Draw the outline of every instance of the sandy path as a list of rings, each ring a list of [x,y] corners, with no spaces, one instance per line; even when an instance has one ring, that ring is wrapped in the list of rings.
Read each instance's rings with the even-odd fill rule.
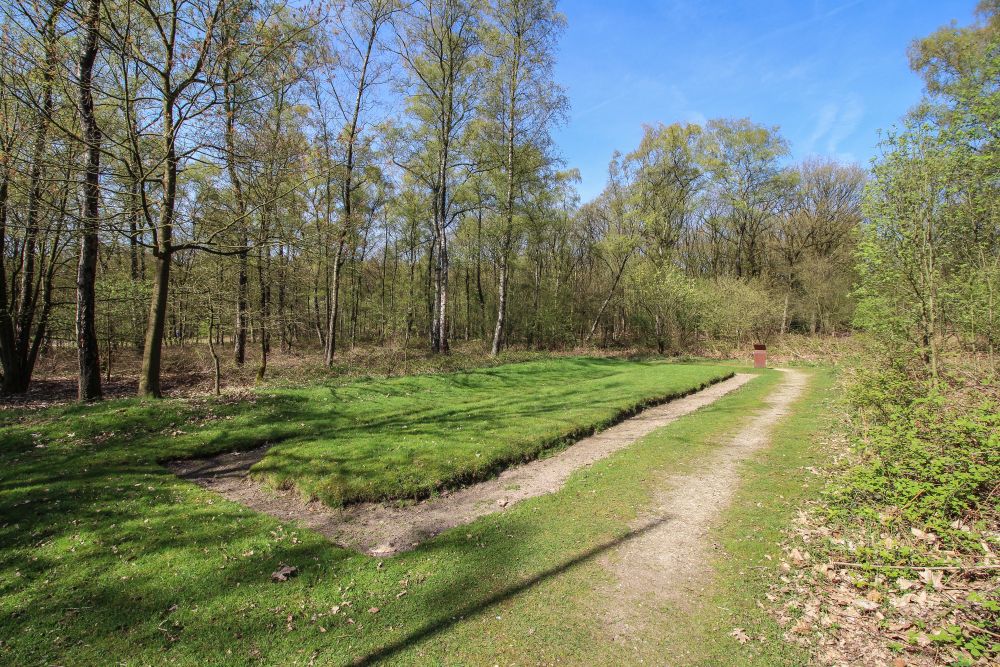
[[[418,543],[447,529],[468,523],[479,517],[496,512],[525,499],[558,491],[573,472],[626,447],[652,431],[713,402],[748,382],[754,375],[740,374],[693,394],[646,410],[636,416],[580,441],[550,457],[508,469],[495,478],[408,506],[397,506],[375,503],[361,503],[341,509],[331,508],[319,502],[305,502],[296,491],[269,491],[247,476],[248,469],[265,455],[267,447],[247,452],[226,454],[206,459],[175,461],[166,465],[173,472],[229,499],[285,521],[295,521],[323,534],[338,544],[377,556],[387,556],[411,549]]]
[[[711,576],[710,561],[714,554],[709,532],[739,488],[741,464],[767,446],[774,426],[790,409],[791,404],[802,394],[809,377],[801,371],[783,369],[785,378],[766,400],[766,407],[758,413],[713,456],[698,463],[698,468],[693,473],[669,478],[650,509],[635,520],[634,527],[653,526],[609,555],[605,565],[615,574],[614,583],[602,598],[607,601],[607,624],[617,639],[642,639],[644,620],[650,617],[650,610],[643,607],[647,604],[668,603],[683,608],[704,589]]]

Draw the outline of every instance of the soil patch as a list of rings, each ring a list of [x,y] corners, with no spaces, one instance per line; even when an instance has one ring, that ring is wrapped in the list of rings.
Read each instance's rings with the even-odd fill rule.
[[[707,587],[711,576],[710,563],[717,545],[712,543],[710,531],[738,489],[742,464],[768,444],[773,426],[784,416],[806,387],[808,376],[800,371],[784,369],[784,380],[767,398],[765,409],[754,415],[736,435],[714,455],[700,462],[697,470],[689,474],[668,477],[650,510],[637,517],[635,526],[655,525],[635,539],[629,541],[606,559],[606,565],[614,575],[614,582],[604,599],[608,601],[606,625],[611,629],[615,640],[641,640],[651,606],[671,605],[683,610]]]

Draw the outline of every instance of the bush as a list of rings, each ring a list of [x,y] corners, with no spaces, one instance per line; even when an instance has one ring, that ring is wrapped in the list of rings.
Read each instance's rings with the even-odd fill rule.
[[[783,301],[771,293],[761,281],[730,278],[720,278],[713,281],[705,281],[701,286],[704,302],[703,326],[710,337],[723,340],[735,346],[751,343],[765,343],[781,330]]]
[[[870,364],[858,371],[847,393],[855,422],[854,442],[859,461],[834,489],[831,506],[839,513],[873,523],[880,534],[886,530],[906,535],[933,532],[941,541],[941,547],[965,553],[982,554],[981,535],[996,528],[998,515],[998,486],[1000,482],[1000,407],[995,400],[975,391],[966,393],[960,387],[939,384],[937,389],[906,373],[902,365],[882,366]],[[892,557],[905,560],[910,554],[904,550]]]

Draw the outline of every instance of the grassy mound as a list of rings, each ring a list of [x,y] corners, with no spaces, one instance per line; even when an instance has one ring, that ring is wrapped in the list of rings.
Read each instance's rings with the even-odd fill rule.
[[[642,407],[686,394],[732,374],[718,367],[582,358],[563,358],[461,372],[353,382],[344,386],[281,390],[277,395],[289,406],[283,416],[296,434],[276,445],[251,471],[274,486],[291,486],[330,505],[367,501],[424,497],[438,490],[489,478],[509,465],[536,458],[545,451],[563,446],[637,412]]]

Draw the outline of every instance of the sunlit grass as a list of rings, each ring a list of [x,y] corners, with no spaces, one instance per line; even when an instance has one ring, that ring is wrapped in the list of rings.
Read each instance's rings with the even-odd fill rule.
[[[283,419],[298,402],[283,396],[261,400],[253,410],[207,402],[128,403],[59,411],[0,432],[0,664],[129,665],[160,664],[205,665],[305,664],[342,665],[373,655],[395,664],[502,664],[553,661],[575,664],[633,664],[639,656],[628,647],[609,641],[599,615],[603,556],[630,533],[629,525],[654,494],[663,477],[704,457],[759,406],[778,378],[771,373],[573,476],[561,492],[536,498],[441,535],[411,552],[384,561],[342,550],[310,531],[296,529],[227,501],[167,473],[156,460],[234,447],[245,430],[254,438],[289,438]],[[300,567],[300,575],[283,584],[271,583],[269,576],[282,562]],[[644,648],[643,658],[669,657],[668,646]],[[778,459],[770,473],[781,478],[788,462]],[[93,445],[92,435],[116,433]]]
[[[643,406],[686,394],[731,373],[720,367],[578,358],[530,362],[464,372],[356,382],[342,386],[284,390],[277,395],[288,404],[284,416],[294,434],[277,445],[251,471],[276,486],[293,485],[303,493],[332,505],[359,501],[422,497],[440,489],[487,478],[511,464],[532,459],[544,451],[565,444],[632,413]]]

